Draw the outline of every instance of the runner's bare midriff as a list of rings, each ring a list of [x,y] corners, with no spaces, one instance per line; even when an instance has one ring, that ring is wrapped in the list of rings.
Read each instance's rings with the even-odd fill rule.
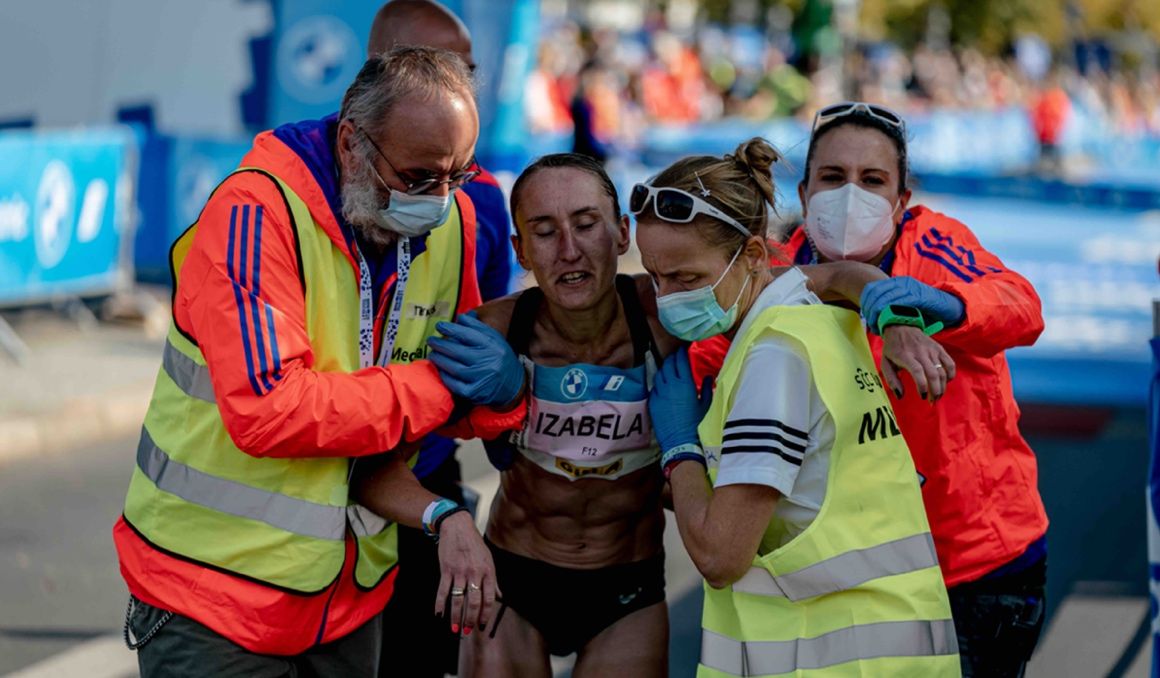
[[[567,568],[590,569],[644,560],[661,552],[664,523],[661,495],[663,480],[659,468],[650,466],[615,480],[583,479],[572,481],[545,471],[527,459],[518,457],[510,470],[503,474],[501,487],[492,506],[487,528],[487,537],[502,549]]]
[[[511,468],[501,474],[501,486],[493,502],[486,531],[488,538],[503,550],[571,569],[592,569],[644,560],[661,553],[663,546],[664,518],[661,497],[664,483],[659,465],[652,465],[616,479],[596,478],[569,479],[546,471],[518,453]],[[634,365],[634,351],[627,321],[622,310],[614,325],[596,341],[578,347],[562,340],[542,309],[529,346],[530,357],[539,364],[557,366],[580,363],[627,367]],[[643,276],[635,280],[653,337],[658,340],[663,357],[676,348],[676,341],[665,333],[657,320],[651,282]],[[506,334],[516,295],[481,306],[480,317]]]

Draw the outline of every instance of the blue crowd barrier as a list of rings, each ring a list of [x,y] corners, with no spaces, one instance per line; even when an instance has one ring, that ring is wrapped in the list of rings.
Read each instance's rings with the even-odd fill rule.
[[[908,116],[907,125],[911,170],[919,176],[966,175],[976,177],[1004,177],[1028,172],[1038,161],[1039,147],[1026,110],[1009,108],[996,111],[939,111]],[[810,121],[791,119],[756,121],[730,119],[692,125],[652,125],[644,134],[638,148],[618,149],[632,161],[659,167],[691,154],[720,154],[732,151],[741,141],[754,136],[766,138],[781,152],[792,171],[801,172],[807,155]],[[1124,189],[1160,190],[1160,135],[1120,136],[1091,113],[1078,109],[1072,117],[1060,142],[1064,153],[1080,153],[1093,163],[1087,182],[1095,186]],[[528,141],[531,156],[570,145],[568,135],[533,135]]]
[[[134,257],[137,280],[167,284],[170,280],[168,251],[171,245],[184,230],[194,223],[214,188],[236,167],[252,143],[247,139],[211,139],[150,135],[145,140],[141,173],[141,186],[150,186],[153,190],[140,192],[139,206],[142,217],[136,240]]]
[[[23,305],[72,296],[93,296],[111,293],[131,280],[131,262],[127,252],[133,229],[133,197],[140,139],[128,127],[65,132],[12,131],[0,135],[0,305]]]
[[[942,111],[912,116],[907,121],[911,166],[916,171],[975,171],[1006,172],[1029,166],[1036,160],[1038,149],[1026,112],[1013,108],[989,113],[958,111]],[[731,151],[740,141],[755,136],[766,138],[793,164],[804,165],[810,131],[810,122],[796,119],[781,119],[766,121],[730,120],[689,126],[657,125],[645,132],[640,151],[643,162],[652,165],[664,165],[688,154],[718,154]]]
[[[915,188],[925,192],[993,198],[1009,198],[1056,204],[1069,204],[1135,210],[1149,210],[1160,209],[1160,183],[1153,187],[1106,181],[1096,181],[1081,183],[1031,175],[999,175],[976,172],[961,171],[950,173],[924,172],[916,174]]]

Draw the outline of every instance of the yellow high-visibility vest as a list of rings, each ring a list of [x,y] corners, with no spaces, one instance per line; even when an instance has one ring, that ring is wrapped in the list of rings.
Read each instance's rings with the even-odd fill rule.
[[[802,348],[821,397],[836,427],[823,506],[805,531],[784,545],[755,555],[750,571],[732,586],[717,590],[705,585],[702,649],[698,674],[700,678],[735,676],[921,676],[960,676],[957,642],[948,599],[931,538],[915,469],[903,438],[887,426],[893,415],[881,388],[860,388],[856,375],[876,372],[862,325],[854,313],[827,305],[774,306],[761,312],[732,345],[721,370],[711,408],[699,427],[700,438],[710,456],[710,477],[715,479],[726,419],[732,407],[745,356],[756,341],[774,334],[787,338]],[[763,543],[777,531],[772,522]],[[867,435],[867,421],[876,434]]]
[[[170,329],[153,395],[145,419],[124,512],[125,519],[150,545],[182,558],[297,593],[317,593],[333,583],[342,569],[348,528],[359,542],[355,578],[363,588],[375,587],[397,563],[397,528],[352,501],[348,480],[352,461],[345,458],[258,458],[240,451],[230,439],[217,406],[204,356],[196,343],[174,325]],[[359,338],[360,312],[359,282],[346,256],[315,222],[306,204],[284,181],[263,169],[241,168],[236,172],[261,172],[277,183],[284,195],[295,233],[305,290],[306,326],[317,371],[352,372],[360,368]],[[446,221],[429,233],[426,249],[413,260],[402,308],[422,307],[426,313],[402,313],[391,362],[405,362],[426,352],[426,338],[435,334],[435,323],[451,319],[458,304],[463,268],[464,237],[462,219],[457,204]],[[199,227],[195,222],[177,241],[170,252],[175,286],[179,283],[183,263]]]

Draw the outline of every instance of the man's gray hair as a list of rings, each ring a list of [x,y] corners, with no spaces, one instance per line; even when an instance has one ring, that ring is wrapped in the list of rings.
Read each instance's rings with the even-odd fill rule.
[[[416,46],[400,46],[386,53],[369,58],[345,93],[340,110],[340,118],[349,120],[368,134],[379,137],[383,123],[391,109],[403,99],[416,94],[425,102],[448,94],[474,101],[475,87],[472,75],[460,57],[450,50]]]

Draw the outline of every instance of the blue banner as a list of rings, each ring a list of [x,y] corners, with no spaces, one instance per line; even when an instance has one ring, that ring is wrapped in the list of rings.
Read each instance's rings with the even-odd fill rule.
[[[529,76],[535,65],[540,20],[538,0],[463,0],[460,13],[472,34],[479,81],[478,101],[480,117],[480,135],[476,153],[481,165],[493,171],[507,171],[518,173],[530,160],[524,97]]]
[[[383,2],[376,0],[283,0],[274,3],[275,17],[268,127],[275,127],[283,123],[323,117],[338,110],[343,95],[366,60],[366,44],[374,15]]]
[[[111,292],[132,278],[126,243],[132,239],[133,191],[138,147],[135,135],[127,129],[48,133],[12,132],[0,135],[0,305],[33,303],[66,296],[98,295]]]
[[[287,122],[320,118],[338,110],[343,95],[365,61],[367,41],[373,17],[383,3],[379,0],[283,0],[276,3],[268,127],[274,127]],[[477,155],[482,165],[490,169],[520,171],[529,154],[523,99],[526,81],[534,65],[539,29],[539,0],[449,0],[441,3],[463,20],[472,35],[479,87],[477,100],[481,124]]]
[[[134,265],[137,280],[168,284],[170,280],[169,249],[178,236],[195,222],[211,193],[228,174],[235,169],[251,145],[250,139],[219,140],[149,134],[144,140],[140,176],[139,212],[141,216],[134,247]]]

